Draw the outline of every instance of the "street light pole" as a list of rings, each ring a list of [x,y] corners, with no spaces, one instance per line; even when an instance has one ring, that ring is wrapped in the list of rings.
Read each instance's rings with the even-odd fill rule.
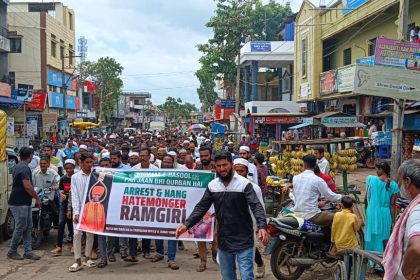
[[[64,120],[67,120],[67,85],[65,79],[65,72],[64,53],[61,57],[62,79],[62,85],[63,99],[64,105],[63,103],[64,113]]]

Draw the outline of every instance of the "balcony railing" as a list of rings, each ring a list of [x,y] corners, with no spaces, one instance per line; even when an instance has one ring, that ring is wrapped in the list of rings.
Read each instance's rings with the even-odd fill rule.
[[[0,36],[7,38],[8,36],[8,29],[4,27],[0,26]]]

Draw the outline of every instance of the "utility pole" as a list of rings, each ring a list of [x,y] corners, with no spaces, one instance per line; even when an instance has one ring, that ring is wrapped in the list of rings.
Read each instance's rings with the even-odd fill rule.
[[[391,177],[396,178],[397,171],[402,161],[402,140],[403,128],[404,112],[405,100],[401,99],[395,99],[394,102],[393,120],[392,141],[391,171]],[[398,25],[398,32],[397,30],[399,40],[405,40],[408,29],[409,4],[410,0],[400,0],[400,5]]]
[[[63,53],[61,56],[61,61],[62,83],[63,100],[64,114],[64,120],[67,120],[67,85],[65,79],[65,65],[64,61],[65,57]]]

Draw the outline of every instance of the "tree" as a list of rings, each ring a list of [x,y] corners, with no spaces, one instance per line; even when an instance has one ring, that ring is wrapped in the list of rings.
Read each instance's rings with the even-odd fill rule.
[[[114,111],[117,104],[120,96],[122,93],[123,82],[120,76],[122,74],[123,68],[114,58],[107,57],[99,58],[97,62],[85,62],[81,67],[81,69],[84,69],[86,78],[90,78],[96,85],[97,91],[98,96],[99,94],[99,108],[98,119],[101,121],[104,115],[107,116],[111,115]]]
[[[200,59],[201,69],[195,73],[200,82],[200,86],[197,90],[200,100],[207,108],[213,105],[216,99],[214,91],[209,89],[213,84],[215,80],[223,80],[225,85],[230,85],[232,89],[236,86],[236,66],[235,61],[246,38],[249,37],[255,40],[277,40],[278,36],[278,28],[283,18],[292,12],[288,1],[285,5],[277,4],[274,0],[270,0],[268,4],[264,5],[261,0],[215,0],[217,4],[215,14],[208,22],[206,26],[213,29],[213,38],[210,38],[207,43],[198,45],[197,49],[204,54]],[[207,96],[211,96],[207,101]]]
[[[182,119],[187,120],[190,118],[190,113],[193,112],[197,112],[198,110],[195,105],[187,102],[185,103],[179,98],[176,99],[172,97],[167,97],[165,103],[157,106],[160,110],[164,111],[168,120],[173,124],[179,123]]]

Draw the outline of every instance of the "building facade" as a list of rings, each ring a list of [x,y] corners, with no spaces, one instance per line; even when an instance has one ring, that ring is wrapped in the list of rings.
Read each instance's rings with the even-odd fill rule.
[[[80,101],[76,93],[76,83],[73,79],[76,65],[75,59],[75,12],[61,3],[48,2],[38,3],[17,2],[10,4],[8,11],[8,32],[11,45],[8,74],[12,93],[16,99],[24,102],[27,110],[20,110],[15,116],[15,127],[27,122],[29,117],[37,127],[29,136],[27,132],[15,133],[17,137],[23,136],[42,137],[47,137],[57,131],[68,131],[69,122],[76,118],[76,111],[80,109]]]
[[[363,95],[354,91],[354,83],[357,65],[373,65],[377,39],[382,37],[393,39],[398,39],[399,0],[385,0],[337,1],[328,8],[320,8],[314,5],[310,1],[304,0],[296,19],[295,40],[295,65],[294,98],[297,102],[306,103],[309,112],[317,113],[325,111],[339,111],[358,116],[363,120],[389,108],[393,101],[387,97]],[[420,1],[410,1],[409,14],[410,23],[407,30],[420,25]],[[349,1],[352,6],[346,6]],[[408,42],[409,35],[405,34]]]

